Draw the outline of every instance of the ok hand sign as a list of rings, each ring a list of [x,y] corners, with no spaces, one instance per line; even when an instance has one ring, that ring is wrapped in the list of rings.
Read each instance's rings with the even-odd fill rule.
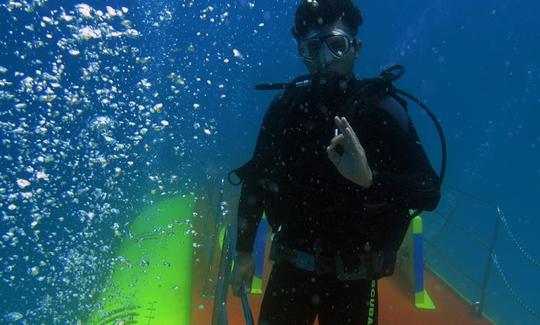
[[[372,182],[373,175],[368,163],[364,149],[359,141],[357,136],[345,117],[341,117],[336,116],[334,120],[341,133],[337,135],[332,139],[330,144],[327,148],[328,157],[333,163],[341,174],[346,178],[359,185],[366,188],[370,186]],[[341,154],[337,151],[338,147],[336,146],[341,146],[343,153]]]

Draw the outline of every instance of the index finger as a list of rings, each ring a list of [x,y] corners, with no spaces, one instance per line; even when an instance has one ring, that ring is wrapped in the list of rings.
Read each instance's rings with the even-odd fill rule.
[[[345,117],[341,117],[335,116],[334,120],[336,124],[340,130],[347,140],[352,140],[349,132],[345,131],[348,127],[352,132],[352,128]]]

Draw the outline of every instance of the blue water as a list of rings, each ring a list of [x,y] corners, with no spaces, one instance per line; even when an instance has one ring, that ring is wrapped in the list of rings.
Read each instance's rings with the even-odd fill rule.
[[[89,18],[75,1],[1,2],[0,6],[0,251],[0,301],[3,323],[74,323],[91,310],[94,297],[122,236],[127,236],[131,216],[161,197],[207,188],[251,157],[262,117],[274,93],[254,91],[254,83],[287,80],[305,72],[290,32],[296,1],[89,1]],[[506,217],[498,232],[495,253],[506,282],[494,263],[490,263],[484,310],[498,324],[540,324],[539,242],[536,230],[540,228],[536,204],[540,195],[540,70],[540,3],[534,0],[465,2],[467,1],[358,1],[366,21],[358,34],[365,44],[355,70],[358,78],[373,76],[394,63],[404,64],[408,72],[396,84],[426,101],[435,112],[445,130],[448,146],[448,168],[439,213],[425,214],[426,234],[446,255],[432,254],[428,263],[472,301],[479,301],[498,207]],[[412,104],[410,111],[434,167],[440,166],[440,147],[436,131],[427,116]],[[446,217],[454,223],[440,233]]]

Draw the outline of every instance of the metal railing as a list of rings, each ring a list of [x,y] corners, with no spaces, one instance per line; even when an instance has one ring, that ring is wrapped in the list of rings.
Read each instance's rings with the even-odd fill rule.
[[[480,319],[484,313],[486,301],[487,291],[494,266],[501,277],[505,285],[511,296],[525,311],[538,320],[540,320],[540,314],[529,305],[516,293],[509,281],[497,257],[496,247],[500,233],[501,225],[513,243],[527,260],[536,267],[540,267],[539,261],[532,257],[520,243],[515,236],[500,207],[496,204],[472,194],[450,186],[445,187],[461,195],[447,216],[437,213],[432,213],[443,218],[445,222],[432,240],[424,237],[424,241],[432,251],[426,254],[425,261],[426,266],[435,254],[445,257],[445,262],[454,271],[475,285],[479,288],[478,300],[472,300],[471,313],[472,319]],[[451,226],[462,234],[471,239],[486,251],[486,262],[484,268],[483,276],[480,282],[476,280],[461,267],[450,259],[447,254],[442,251],[440,247],[439,242],[448,231]],[[483,205],[494,209],[496,213],[493,230],[491,234],[490,242],[488,243],[471,231],[453,221],[463,202],[464,197],[469,198]]]
[[[218,278],[214,299],[212,319],[212,325],[228,325],[227,308],[227,303],[228,289],[230,281],[231,268],[233,259],[232,254],[232,248],[230,244],[230,240],[231,226],[229,225],[226,230],[224,236],[220,259]]]
[[[223,205],[224,199],[224,192],[225,180],[221,179],[219,184],[218,201],[217,207],[215,213],[210,214],[212,221],[213,228],[210,230],[207,224],[205,223],[206,233],[208,237],[207,244],[207,254],[208,260],[206,274],[201,294],[203,298],[212,298],[211,289],[211,284],[213,269],[213,264],[217,242],[217,238],[219,234],[219,229],[223,222],[224,217],[227,212],[225,206]],[[212,196],[210,190],[209,188],[207,194],[209,201]]]
[[[233,218],[229,224],[225,224],[224,216],[226,212],[223,205],[223,199],[225,180],[221,178],[218,199],[218,207],[216,213],[214,228],[214,234],[211,238],[209,245],[212,249],[208,250],[209,258],[209,264],[213,263],[214,250],[217,245],[214,241],[218,240],[219,234],[219,230],[221,226],[225,226],[221,248],[217,278],[214,294],[212,317],[212,325],[228,325],[227,301],[231,275],[235,253],[234,246],[235,240],[236,218]],[[254,325],[253,318],[249,304],[246,291],[240,289],[240,297],[245,323],[247,325]],[[208,290],[211,277],[212,269],[210,265],[207,270],[207,275],[204,287]],[[202,297],[209,297],[209,295],[203,290]]]
[[[232,267],[232,263],[234,259],[234,252],[231,239],[233,235],[232,229],[232,225],[228,225],[225,231],[221,253],[218,277],[214,299],[212,319],[212,325],[228,325],[227,303],[228,291]],[[243,287],[240,291],[240,298],[242,306],[243,314],[246,325],[254,325],[253,317],[252,314],[247,296],[246,290]]]

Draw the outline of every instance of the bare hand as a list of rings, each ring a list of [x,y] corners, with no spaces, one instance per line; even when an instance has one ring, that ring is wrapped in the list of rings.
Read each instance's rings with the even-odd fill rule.
[[[338,170],[344,177],[357,184],[366,188],[371,185],[373,176],[366,157],[365,151],[352,128],[345,117],[341,117],[336,116],[334,120],[341,133],[334,137],[327,149],[328,156]],[[341,156],[336,150],[338,145],[342,147],[344,152]]]
[[[241,289],[243,289],[247,292],[251,292],[251,284],[254,273],[255,266],[253,257],[252,253],[238,252],[233,271],[231,285],[232,289],[235,296],[240,296]]]

